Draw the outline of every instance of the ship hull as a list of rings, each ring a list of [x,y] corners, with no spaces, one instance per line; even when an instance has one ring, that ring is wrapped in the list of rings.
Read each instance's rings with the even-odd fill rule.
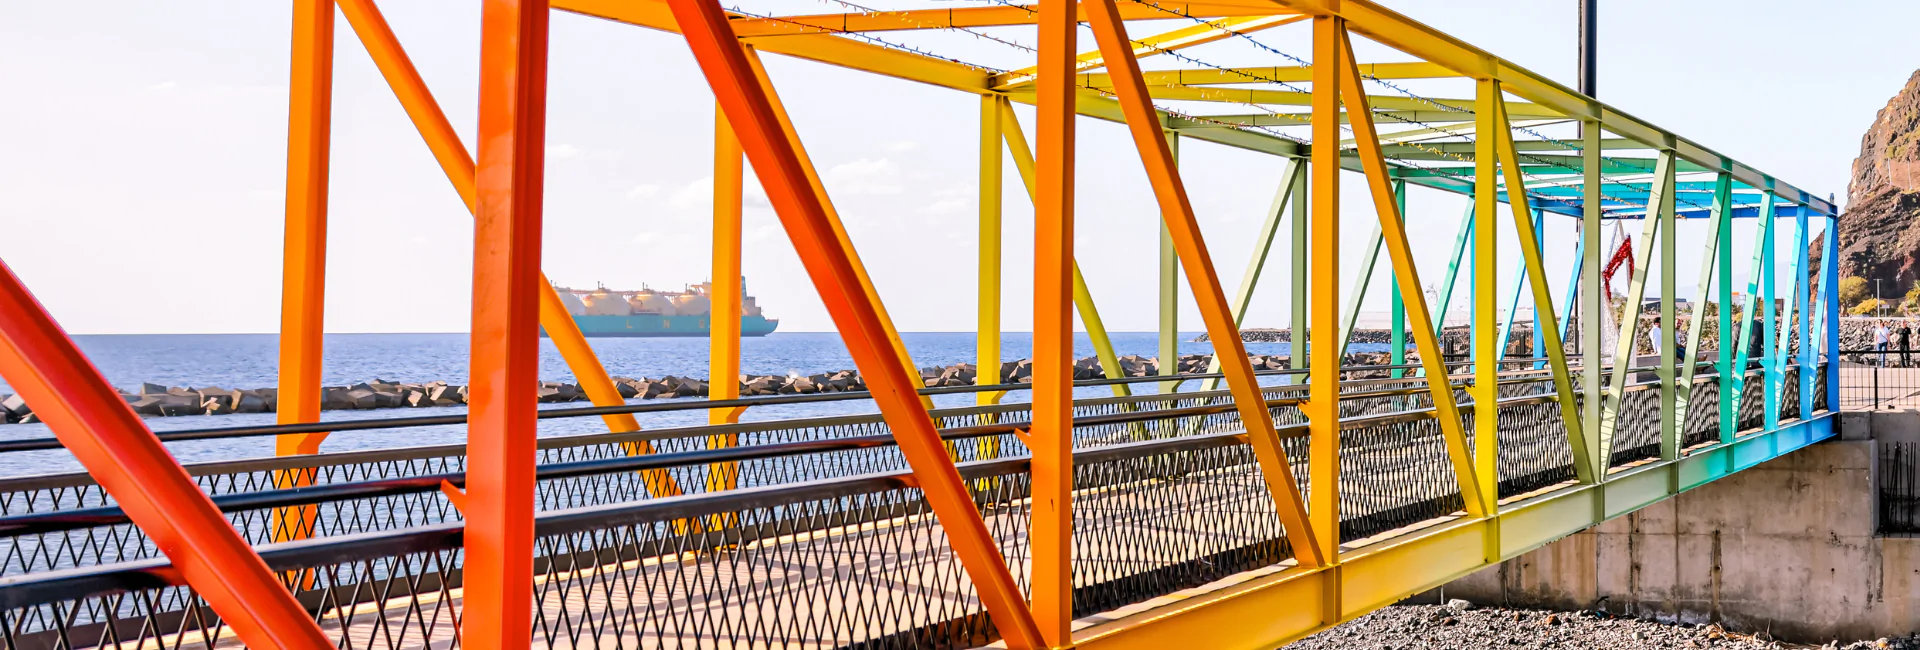
[[[638,314],[629,316],[607,316],[577,315],[572,318],[585,337],[707,337],[711,334],[710,319],[707,315],[687,316],[665,316],[646,314]],[[778,320],[768,319],[762,316],[744,316],[741,320],[741,335],[748,337],[761,337],[772,333],[778,327]]]

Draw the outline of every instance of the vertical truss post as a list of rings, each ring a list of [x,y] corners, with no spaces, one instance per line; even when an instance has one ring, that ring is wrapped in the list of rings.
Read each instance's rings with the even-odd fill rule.
[[[1801,419],[1809,419],[1813,416],[1814,362],[1813,351],[1815,347],[1810,339],[1811,299],[1809,240],[1809,208],[1802,204],[1796,212],[1796,234],[1794,239],[1795,271],[1796,280],[1794,293],[1795,307],[1798,317],[1794,322],[1799,350],[1797,361],[1800,367],[1798,392]]]
[[[742,286],[742,216],[744,192],[744,155],[723,110],[715,106],[715,126],[711,276],[710,349],[709,400],[738,400],[741,357],[741,324],[744,290]],[[737,461],[709,465],[708,492],[734,489],[740,468]],[[737,424],[743,409],[738,407],[709,409],[709,425]],[[738,445],[738,433],[709,435],[709,449],[729,448]]]
[[[476,173],[478,198],[474,242],[467,497],[465,536],[465,592],[460,629],[466,646],[478,650],[506,650],[530,647],[533,578],[537,401],[532,391],[538,380],[540,262],[544,164],[548,6],[544,0],[491,0],[483,5]]]
[[[1001,117],[1003,100],[1000,95],[986,94],[981,97],[979,156],[978,296],[976,338],[976,385],[1000,384],[1001,379],[1001,314],[1003,153],[1001,147]],[[983,406],[997,404],[1005,391],[983,391],[976,394],[977,404]]]
[[[1740,370],[1733,367],[1735,349],[1742,346],[1743,342],[1728,340],[1732,332],[1732,217],[1731,174],[1720,173],[1716,183],[1714,211],[1717,232],[1715,254],[1712,258],[1716,267],[1719,303],[1718,317],[1719,349],[1717,366],[1719,394],[1720,438],[1722,442],[1733,442],[1738,427],[1736,403]]]
[[[916,391],[899,349],[862,281],[796,144],[777,115],[773,97],[731,29],[726,13],[712,0],[671,0],[669,6],[716,96],[727,113],[754,168],[862,374],[867,378],[871,393],[955,552],[977,589],[981,601],[1011,648],[1026,649],[1046,646],[1019,586],[1015,583]]]
[[[474,161],[372,0],[336,0],[337,5],[366,49],[470,213],[478,214]],[[625,401],[551,285],[541,277],[539,322],[594,406],[617,406]],[[670,496],[682,493],[677,484],[664,470],[648,470],[646,482],[653,496]],[[640,427],[632,413],[616,413],[601,416],[612,433],[639,431]],[[652,454],[651,444],[643,439],[622,444],[629,455]]]
[[[1120,366],[1109,335],[1076,261],[1073,265],[1073,301],[1101,364],[1104,376],[1109,379],[1118,379],[1125,376]],[[1002,134],[1030,200],[1039,200],[1034,158],[1009,101],[1003,100],[1001,120]],[[1116,396],[1128,396],[1132,393],[1127,385],[1115,383],[1110,388]],[[1129,429],[1145,430],[1133,424]]]
[[[1552,306],[1552,300],[1546,280],[1542,249],[1535,225],[1530,218],[1533,214],[1524,184],[1524,175],[1511,134],[1510,119],[1506,112],[1504,100],[1497,91],[1493,95],[1496,114],[1494,134],[1497,139],[1502,172],[1508,190],[1508,202],[1512,214],[1534,304]],[[1599,480],[1591,460],[1593,454],[1582,428],[1582,414],[1577,403],[1571,374],[1555,313],[1550,308],[1544,311],[1546,341],[1545,345],[1553,377],[1553,381],[1568,439],[1577,480],[1582,483],[1593,483]]]
[[[1412,319],[1428,323],[1430,317],[1402,217],[1396,207],[1387,166],[1352,50],[1349,33],[1343,27],[1335,32],[1338,41],[1339,90],[1348,112],[1359,154],[1384,237],[1384,244]],[[1415,341],[1425,372],[1435,412],[1468,516],[1484,517],[1490,514],[1481,492],[1473,457],[1464,430],[1444,361],[1438,338],[1421,329],[1415,333]],[[1484,245],[1492,243],[1491,227],[1476,240]],[[1485,300],[1493,294],[1489,289],[1479,298]],[[1481,336],[1492,334],[1489,327]]]
[[[1179,374],[1178,328],[1178,287],[1179,261],[1174,242],[1163,217],[1160,223],[1158,293],[1158,375],[1171,378]],[[1178,132],[1169,130],[1164,134],[1176,166],[1179,160],[1180,140]],[[1174,392],[1180,382],[1164,381],[1159,383],[1158,390],[1162,394]]]
[[[1646,281],[1652,270],[1649,264],[1643,263],[1634,269],[1630,280],[1614,354],[1614,372],[1610,375],[1607,392],[1602,400],[1602,426],[1599,451],[1610,462],[1614,447],[1614,441],[1630,368],[1634,366],[1640,307],[1644,298]],[[1643,220],[1637,260],[1650,260],[1665,217],[1666,204],[1675,189],[1669,182],[1675,162],[1674,154],[1669,151],[1661,151],[1658,156],[1647,204],[1649,213]]]
[[[1305,181],[1301,178],[1305,165],[1300,161],[1289,158],[1281,175],[1281,181],[1268,210],[1267,215],[1254,241],[1252,257],[1245,270],[1231,307],[1236,327],[1243,325],[1256,286],[1277,235],[1280,223],[1284,216],[1289,197],[1295,192],[1295,186]],[[1203,381],[1201,391],[1206,393],[1218,389],[1219,378],[1210,378]],[[1208,374],[1220,373],[1221,363],[1217,355],[1209,363]]]
[[[1310,261],[1309,194],[1309,165],[1301,160],[1294,169],[1296,176],[1292,184],[1291,205],[1289,309],[1289,367],[1298,372],[1309,368],[1309,307],[1311,288],[1309,276]],[[1306,381],[1307,377],[1292,375],[1290,382]]]
[[[1763,203],[1760,209],[1752,257],[1749,264],[1748,283],[1737,329],[1739,333],[1735,338],[1733,388],[1735,398],[1734,411],[1740,413],[1744,399],[1744,387],[1746,383],[1746,371],[1749,365],[1754,323],[1753,317],[1760,309],[1760,303],[1763,286],[1762,276],[1771,266],[1767,252],[1772,240],[1774,197],[1770,190],[1763,188]],[[1760,362],[1764,370],[1768,363],[1763,354]]]
[[[1837,412],[1840,408],[1840,379],[1839,375],[1840,329],[1838,292],[1839,277],[1837,269],[1839,264],[1838,230],[1837,215],[1828,215],[1824,239],[1825,247],[1821,267],[1824,303],[1821,308],[1822,334],[1825,342],[1828,403],[1830,411]]]
[[[1039,46],[1035,84],[1037,93],[1034,300],[1032,427],[1028,443],[1032,451],[1032,487],[1031,530],[1033,613],[1041,636],[1049,647],[1063,647],[1071,644],[1072,598],[1072,453],[1072,297],[1075,188],[1076,91],[1074,81],[1078,12],[1074,0],[1047,0],[1041,3],[1038,16]]]
[[[180,575],[249,646],[317,650],[333,647],[313,620],[219,510],[112,387],[104,379],[6,265],[0,261],[0,373],[129,518],[164,552]]]
[[[1532,367],[1538,369],[1545,367],[1546,363],[1544,321],[1540,314],[1541,309],[1552,310],[1554,305],[1550,303],[1544,305],[1533,305],[1533,330],[1532,355],[1536,360]],[[1540,210],[1536,209],[1533,214],[1535,230],[1534,235],[1536,240],[1544,240],[1544,228],[1545,214]],[[1519,270],[1519,275],[1525,276],[1524,266]],[[1520,287],[1516,286],[1516,298]]]
[[[1309,494],[1316,556],[1337,565],[1340,536],[1340,457],[1339,393],[1342,370],[1340,347],[1332,338],[1339,332],[1339,237],[1341,153],[1340,149],[1342,110],[1339,90],[1343,79],[1339,66],[1344,19],[1332,16],[1317,16],[1312,19],[1314,60],[1322,63],[1312,68],[1311,119],[1311,141],[1322,145],[1310,149],[1312,210],[1310,300],[1309,400],[1300,407],[1310,427]],[[1338,581],[1330,581],[1326,599],[1328,622],[1338,620],[1340,597]]]
[[[332,0],[297,0],[294,4],[289,105],[288,140],[277,415],[278,425],[320,421],[329,174],[334,5]],[[311,537],[318,508],[313,505],[276,509],[271,527],[274,542]],[[280,456],[316,453],[327,434],[285,434],[275,437],[275,452]],[[278,472],[274,479],[275,487],[284,489],[311,485],[314,477],[310,467]]]
[[[1400,291],[1399,278],[1393,275],[1390,280],[1390,364],[1396,366],[1404,365],[1406,361],[1407,329],[1406,305]],[[1396,179],[1392,185],[1397,210],[1404,215],[1406,211],[1406,181]],[[1390,378],[1402,378],[1405,373],[1403,369],[1395,368],[1390,371]]]
[[[1605,302],[1605,290],[1602,286],[1601,233],[1604,211],[1601,124],[1584,122],[1581,126],[1582,148],[1582,230],[1589,245],[1584,248],[1582,283],[1579,295],[1582,342],[1582,392],[1586,397],[1582,414],[1582,432],[1586,436],[1585,445],[1590,452],[1591,472],[1597,481],[1605,481],[1607,457],[1605,449],[1598,438],[1602,430],[1601,419],[1605,354],[1602,349],[1603,310],[1611,308]]]
[[[1251,365],[1186,192],[1125,30],[1124,22],[1112,0],[1098,0],[1082,6],[1113,78],[1115,93],[1140,156],[1216,352],[1219,358],[1240,419],[1249,438],[1287,537],[1301,566],[1318,567],[1325,557],[1314,545],[1316,539],[1291,473],[1290,462],[1275,429],[1265,397]],[[1071,78],[1061,80],[1065,91],[1072,92]],[[1062,21],[1073,22],[1070,8]]]
[[[1676,281],[1679,273],[1676,254],[1677,223],[1675,165],[1667,164],[1664,172],[1652,181],[1668,189],[1662,196],[1658,209],[1659,229],[1658,233],[1661,302],[1659,327],[1661,334],[1653,343],[1660,358],[1660,369],[1657,375],[1660,386],[1660,457],[1664,460],[1678,460],[1683,421],[1679,419],[1676,404],[1683,386],[1678,382],[1679,374],[1675,364],[1678,359],[1676,344],[1678,337]],[[1663,162],[1671,155],[1663,153]]]
[[[1497,513],[1498,493],[1498,361],[1502,347],[1492,342],[1497,262],[1498,137],[1494,133],[1500,128],[1497,104],[1501,90],[1496,79],[1476,79],[1474,163],[1474,212],[1477,216],[1474,231],[1476,301],[1474,337],[1480,341],[1474,358],[1473,405],[1475,474],[1479,481],[1484,512]],[[1489,560],[1498,559],[1497,534],[1489,542]]]
[[[1763,338],[1763,416],[1763,431],[1775,431],[1779,424],[1778,391],[1780,387],[1782,370],[1774,352],[1778,343],[1776,326],[1777,310],[1775,305],[1777,256],[1773,223],[1775,219],[1775,198],[1771,188],[1767,188],[1760,218],[1767,222],[1762,237],[1764,249],[1761,266],[1762,283],[1761,292],[1763,323],[1765,330]]]

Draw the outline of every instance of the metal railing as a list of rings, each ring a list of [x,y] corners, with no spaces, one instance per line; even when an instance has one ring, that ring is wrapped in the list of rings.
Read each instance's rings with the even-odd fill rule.
[[[865,415],[543,439],[540,451],[536,638],[549,645],[844,645],[956,647],[986,643],[995,633],[878,416]],[[435,486],[461,478],[463,448],[456,445],[197,464],[189,468],[341,648],[455,645],[462,560],[459,514]],[[1080,614],[1105,611],[1283,561],[1291,552],[1228,396],[1218,391],[1076,401],[1074,600]],[[218,619],[83,474],[0,479],[0,639],[8,649],[229,642]],[[1463,503],[1422,378],[1357,380],[1343,385],[1341,444],[1341,539],[1352,541],[1458,513]],[[1023,588],[1027,570],[1027,460],[1016,430],[1028,415],[1024,403],[934,411],[983,517]],[[1499,496],[1512,498],[1574,478],[1560,407],[1543,376],[1528,373],[1501,383]],[[1623,466],[1658,455],[1658,385],[1636,383],[1625,392],[1610,466]],[[1264,389],[1301,491],[1306,491],[1307,432],[1296,404],[1305,387],[1286,384]],[[1692,408],[1684,429],[1686,446],[1718,440],[1718,408]],[[313,538],[280,543],[289,505],[309,505]],[[1719,378],[1705,374],[1689,390],[1695,404],[1715,404]],[[275,481],[289,471],[313,471],[314,486],[282,490]],[[1466,391],[1456,390],[1467,435],[1476,435]],[[654,494],[661,474],[674,478],[682,494]],[[655,453],[633,456],[631,443],[645,440]]]
[[[1841,397],[1843,410],[1855,410],[1911,409],[1920,408],[1920,351],[1891,350],[1854,350],[1840,352]]]

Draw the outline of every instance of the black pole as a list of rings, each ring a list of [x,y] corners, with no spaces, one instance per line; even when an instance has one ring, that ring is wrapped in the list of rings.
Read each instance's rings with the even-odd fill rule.
[[[1596,52],[1597,42],[1597,0],[1578,0],[1579,10],[1579,57],[1578,90],[1589,97],[1597,97],[1597,89],[1595,85],[1597,74]]]

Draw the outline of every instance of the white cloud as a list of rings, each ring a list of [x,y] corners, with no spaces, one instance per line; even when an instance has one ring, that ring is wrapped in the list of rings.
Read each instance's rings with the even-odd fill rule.
[[[755,241],[760,241],[768,239],[774,236],[780,232],[780,227],[773,225],[765,225],[753,229],[747,235],[748,239]]]
[[[901,153],[915,150],[919,148],[919,143],[911,140],[902,140],[893,142],[886,146],[886,150],[891,153]]]
[[[545,152],[547,158],[552,159],[564,159],[573,157],[579,154],[581,150],[573,145],[564,144],[551,145],[547,146]]]
[[[660,192],[661,188],[658,184],[643,184],[635,187],[625,194],[625,199],[633,201],[648,199],[655,197]]]
[[[639,233],[632,239],[633,243],[645,245],[660,241],[664,234],[657,232],[648,231]]]
[[[147,86],[146,90],[154,92],[163,92],[175,89],[179,84],[174,81],[166,81]]]
[[[850,195],[865,194],[898,194],[902,191],[901,187],[893,182],[899,175],[898,169],[887,158],[871,159],[863,158],[852,162],[836,165],[829,169],[825,175],[825,181],[833,191]]]

